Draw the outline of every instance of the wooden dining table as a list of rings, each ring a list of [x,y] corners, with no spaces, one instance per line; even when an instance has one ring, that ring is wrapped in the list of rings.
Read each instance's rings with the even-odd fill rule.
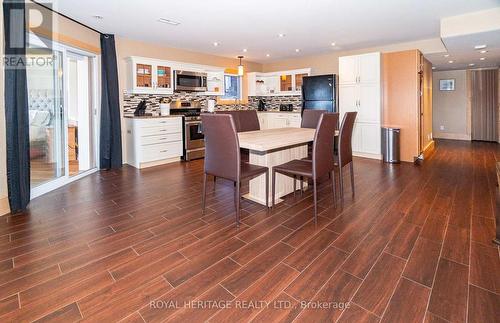
[[[243,197],[266,206],[266,184],[269,188],[269,203],[271,203],[272,167],[296,159],[301,159],[308,156],[308,143],[314,141],[315,129],[303,128],[278,128],[238,133],[240,148],[249,149],[249,163],[268,167],[270,174],[268,183],[266,183],[265,176],[260,176],[251,180],[249,184],[249,193]],[[280,174],[276,174],[276,180],[275,203],[282,202],[280,198],[294,191],[293,182],[293,178]],[[306,187],[306,181],[303,186]]]

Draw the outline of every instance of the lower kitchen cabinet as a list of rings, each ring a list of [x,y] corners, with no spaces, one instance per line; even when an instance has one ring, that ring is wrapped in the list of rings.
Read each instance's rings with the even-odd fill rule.
[[[265,112],[258,113],[260,125],[261,129],[269,129],[280,128],[293,127],[297,127],[297,128],[301,126],[301,117],[300,113],[296,113],[286,112],[283,113]]]
[[[126,136],[127,160],[128,164],[137,168],[144,168],[163,164],[179,160],[183,153],[182,117],[159,117],[157,118],[126,118],[126,126],[127,132]]]

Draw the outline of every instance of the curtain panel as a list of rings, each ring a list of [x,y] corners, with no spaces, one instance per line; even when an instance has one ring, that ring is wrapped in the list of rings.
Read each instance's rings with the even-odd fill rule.
[[[120,113],[119,95],[118,78],[115,40],[113,35],[101,34],[100,38],[101,48],[101,76],[102,80],[101,97],[100,139],[100,169],[107,169],[118,168],[122,166],[121,120]]]
[[[470,79],[471,85],[471,118],[472,128],[471,139],[481,141],[497,141],[498,139],[497,133],[498,95],[498,69],[492,70],[472,70]]]
[[[4,65],[5,71],[4,87],[6,128],[7,168],[8,195],[11,213],[16,213],[25,210],[30,200],[30,170],[29,147],[29,123],[28,100],[26,65],[23,63],[13,64]],[[26,33],[25,16],[25,2],[15,2],[3,1],[3,8],[5,52],[6,58],[12,57],[18,62],[26,61],[26,44],[25,37]]]

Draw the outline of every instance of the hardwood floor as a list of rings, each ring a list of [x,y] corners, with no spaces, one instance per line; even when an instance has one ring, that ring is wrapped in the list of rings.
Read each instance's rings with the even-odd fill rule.
[[[206,214],[201,216],[202,160],[140,170],[129,167],[114,171],[96,173],[33,201],[28,214],[0,217],[0,317],[1,321],[186,321],[261,321],[418,322],[493,322],[500,317],[500,268],[499,249],[490,242],[494,238],[495,161],[500,158],[498,144],[439,141],[434,155],[421,166],[407,164],[391,165],[364,159],[355,159],[356,197],[352,197],[347,184],[343,203],[334,206],[328,178],[320,185],[318,223],[314,226],[311,191],[290,196],[268,213],[262,206],[246,201],[242,201],[241,226],[235,227],[232,183],[220,181],[208,190]]]

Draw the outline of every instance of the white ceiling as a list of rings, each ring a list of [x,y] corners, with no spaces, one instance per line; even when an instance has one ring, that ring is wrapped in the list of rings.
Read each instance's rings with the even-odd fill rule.
[[[262,63],[284,58],[322,53],[334,50],[348,50],[439,37],[441,18],[500,6],[500,0],[355,0],[309,0],[184,0],[180,1],[156,0],[127,1],[121,0],[54,0],[54,9],[101,31],[119,36],[156,43],[168,46],[230,57],[244,55],[246,59]],[[178,27],[158,22],[159,17],[181,22]],[[101,20],[94,19],[95,15],[103,16]],[[285,37],[279,38],[278,33],[285,33]],[[242,54],[242,48],[247,48],[248,52]],[[214,41],[220,43],[218,47],[213,46]],[[335,47],[330,46],[332,42],[337,43]]]

